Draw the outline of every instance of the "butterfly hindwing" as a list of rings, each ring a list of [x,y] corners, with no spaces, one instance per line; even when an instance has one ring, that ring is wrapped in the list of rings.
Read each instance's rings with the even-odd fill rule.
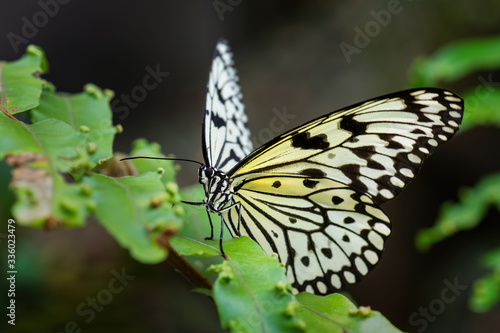
[[[232,54],[226,40],[219,40],[214,55],[208,84],[203,128],[203,150],[206,164],[225,172],[229,171],[234,165],[250,153],[253,149],[250,137],[250,132],[246,126],[247,118],[242,101],[242,95],[235,70],[233,66]]]
[[[378,262],[385,240],[390,235],[390,226],[388,218],[373,202],[369,197],[358,193],[345,185],[326,178],[294,177],[287,175],[276,175],[251,178],[237,191],[234,200],[241,203],[241,224],[239,232],[256,240],[267,253],[277,253],[281,262],[286,266],[288,277],[295,291],[307,291],[318,294],[332,293],[343,285],[357,282]],[[238,223],[240,216],[237,210],[233,209],[226,213],[227,224],[232,234],[237,234]]]

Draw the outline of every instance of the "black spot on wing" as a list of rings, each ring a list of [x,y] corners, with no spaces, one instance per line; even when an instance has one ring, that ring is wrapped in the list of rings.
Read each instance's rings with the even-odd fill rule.
[[[311,189],[315,187],[319,182],[320,181],[315,181],[307,179],[306,179],[304,180],[303,181],[303,185],[308,188],[312,188]]]
[[[344,116],[340,123],[339,127],[354,134],[362,133],[366,133],[367,124],[360,122],[356,121],[353,114],[349,115]]]
[[[355,222],[355,220],[351,217],[347,217],[344,219],[344,223],[346,224],[350,224]]]
[[[367,193],[368,191],[368,187],[361,181],[360,180],[360,165],[354,164],[346,164],[338,168],[351,180],[351,182],[350,186],[354,189],[361,193]]]
[[[277,180],[278,181],[275,181],[272,185],[272,187],[277,188],[281,187],[281,182]]]
[[[342,203],[343,201],[344,203],[344,199],[338,196],[333,196],[332,199],[332,203],[336,205],[338,205]]]
[[[319,169],[313,168],[308,168],[310,169],[305,169],[300,172],[301,175],[304,175],[317,178],[325,177],[326,175],[327,174],[323,171]]]
[[[225,126],[226,125],[226,121],[225,120],[214,113],[212,113],[211,117],[211,121],[215,127],[220,128]]]
[[[310,262],[309,257],[305,256],[301,258],[301,263],[302,261],[303,265],[307,267],[307,265],[308,267]]]
[[[391,139],[389,140],[385,139],[388,143],[387,148],[390,149],[398,150],[403,149],[406,147],[401,143],[397,141]]]
[[[368,159],[367,162],[367,167],[372,168],[370,169],[381,170],[385,170],[386,168],[380,163],[371,159]]]
[[[333,251],[329,248],[322,248],[321,251],[325,257],[328,257],[326,258],[331,259],[333,255],[332,252]]]
[[[329,147],[329,143],[325,134],[319,134],[315,136],[311,137],[309,132],[304,132],[296,134],[292,138],[292,146],[297,148],[306,149],[326,149]]]

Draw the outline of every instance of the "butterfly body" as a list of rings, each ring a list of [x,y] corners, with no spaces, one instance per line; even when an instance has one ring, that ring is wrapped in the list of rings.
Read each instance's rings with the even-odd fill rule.
[[[308,291],[317,294],[328,294],[360,280],[379,260],[386,240],[391,232],[390,220],[377,205],[396,197],[415,176],[424,160],[441,144],[449,140],[458,129],[463,113],[463,100],[450,91],[433,88],[413,89],[383,96],[327,114],[289,131],[253,150],[240,90],[227,41],[218,41],[209,79],[203,129],[203,143],[205,164],[199,168],[199,181],[204,187],[206,197],[203,202],[208,212],[218,213],[222,221],[221,236],[225,225],[233,237],[244,235],[251,237],[269,254],[275,253],[287,269],[287,275],[295,292]]]
[[[231,179],[223,172],[211,166],[201,165],[199,169],[199,183],[204,186],[205,196],[203,203],[210,212],[219,213],[227,203],[231,201],[234,192],[231,183]]]

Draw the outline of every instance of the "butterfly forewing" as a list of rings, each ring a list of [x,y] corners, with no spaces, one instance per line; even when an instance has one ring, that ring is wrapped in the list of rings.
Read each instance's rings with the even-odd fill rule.
[[[238,162],[250,153],[253,149],[250,137],[250,132],[246,126],[247,118],[242,101],[242,94],[238,82],[238,78],[233,65],[232,54],[226,40],[219,40],[215,51],[208,83],[203,129],[203,144],[205,161],[207,165],[215,167],[223,172],[227,172]]]
[[[229,173],[235,180],[235,186],[249,175],[258,173],[273,174],[320,175],[347,185],[361,193],[369,196],[378,204],[395,197],[416,174],[425,157],[433,152],[438,145],[450,139],[458,128],[462,117],[463,103],[461,99],[451,92],[438,89],[413,89],[385,96],[369,101],[326,115],[278,137],[256,150],[235,167]]]

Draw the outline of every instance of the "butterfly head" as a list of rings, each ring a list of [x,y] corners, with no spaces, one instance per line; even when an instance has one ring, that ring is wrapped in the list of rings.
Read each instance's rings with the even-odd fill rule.
[[[212,211],[219,211],[231,198],[233,194],[230,178],[223,172],[211,166],[201,165],[199,169],[199,183],[203,185],[206,196],[203,203]]]

